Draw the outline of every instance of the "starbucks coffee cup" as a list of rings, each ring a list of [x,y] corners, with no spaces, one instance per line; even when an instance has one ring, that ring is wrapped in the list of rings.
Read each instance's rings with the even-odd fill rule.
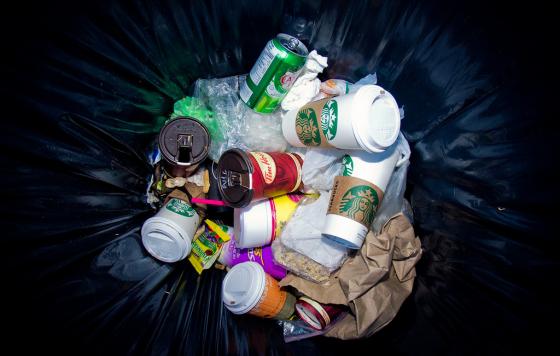
[[[282,228],[290,218],[295,211],[302,195],[298,194],[289,194],[262,201],[255,202],[246,207],[234,209],[234,234],[238,248],[249,248],[265,246],[271,243],[280,233]]]
[[[359,249],[362,245],[377,210],[382,201],[385,190],[395,167],[400,165],[406,161],[395,143],[384,152],[378,153],[357,152],[344,156],[343,161],[344,168],[343,175],[336,177],[334,182],[324,227],[322,231],[322,235],[352,249]]]
[[[266,318],[273,318],[281,320],[286,320],[294,314],[296,300],[294,296],[286,292],[281,290],[276,280],[266,273],[260,264],[253,262],[245,262],[236,265],[229,271],[223,281],[222,288],[222,296],[223,302],[226,308],[235,314],[249,314]]]
[[[363,150],[372,153],[382,152],[393,144],[397,139],[400,128],[400,114],[398,106],[392,95],[384,89],[376,85],[365,85],[353,93],[331,98],[327,98],[311,102],[300,108],[289,111],[282,120],[282,131],[285,138],[291,145],[298,147],[333,147],[343,149]]]
[[[143,225],[141,230],[142,242],[147,251],[154,257],[165,262],[175,262],[183,259],[187,257],[191,250],[192,239],[199,224],[199,217],[195,210],[186,202],[176,198],[172,198],[158,212],[154,217],[148,219]]]

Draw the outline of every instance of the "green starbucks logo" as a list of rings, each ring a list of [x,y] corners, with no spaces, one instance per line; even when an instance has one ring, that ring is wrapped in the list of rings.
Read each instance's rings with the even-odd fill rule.
[[[343,158],[342,162],[343,164],[343,176],[351,176],[353,172],[354,167],[354,163],[351,157],[352,156],[346,155]]]
[[[315,111],[311,108],[306,108],[299,111],[296,118],[296,132],[298,137],[302,143],[306,146],[319,146],[321,143],[321,139],[316,115]]]
[[[349,189],[343,196],[339,208],[341,215],[346,216],[367,226],[371,225],[379,203],[379,199],[376,191],[372,188],[366,185],[360,185]]]
[[[168,210],[183,216],[188,217],[192,217],[196,213],[192,207],[190,205],[183,201],[179,199],[174,198],[170,200],[166,206]]]
[[[321,113],[321,127],[324,134],[327,140],[331,140],[335,138],[337,131],[338,111],[337,102],[334,100],[329,100],[324,106]]]

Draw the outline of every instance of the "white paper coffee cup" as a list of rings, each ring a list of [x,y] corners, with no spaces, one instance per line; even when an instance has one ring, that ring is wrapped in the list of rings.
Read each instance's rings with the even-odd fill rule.
[[[296,209],[302,195],[294,194],[288,194],[269,199],[255,202],[246,207],[234,209],[234,234],[238,248],[253,248],[268,245],[276,238],[280,235],[281,229],[287,222]]]
[[[398,106],[392,95],[384,89],[376,85],[365,85],[353,93],[311,102],[300,108],[289,111],[284,117],[282,123],[282,129],[285,139],[292,145],[298,147],[333,147],[342,149],[363,150],[371,153],[384,151],[396,141],[400,128],[400,114]]]
[[[154,257],[165,262],[175,262],[183,259],[187,257],[191,250],[192,239],[200,222],[199,216],[193,208],[186,202],[176,198],[171,198],[158,212],[154,217],[148,219],[143,225],[141,230],[142,242],[147,251]]]
[[[250,248],[263,246],[269,244],[272,239],[273,222],[271,205],[268,200],[251,203],[248,207],[234,209],[234,234],[236,241],[237,247],[242,248]]]
[[[261,266],[253,262],[246,262],[234,266],[227,274],[222,284],[222,298],[226,308],[235,314],[243,314],[247,313],[256,306],[264,292],[266,280],[266,276]]]
[[[350,155],[344,156],[343,161],[344,170],[343,175],[335,178],[325,222],[322,232],[323,236],[331,239],[349,248],[357,249],[361,247],[378,208],[382,201],[384,193],[394,169],[400,163],[401,153],[397,148],[396,143],[382,153],[355,152]]]
[[[266,273],[260,264],[253,262],[245,262],[236,265],[229,270],[222,283],[222,299],[226,308],[235,314],[250,314],[265,318],[275,318],[281,320],[287,320],[290,316],[294,314],[296,300],[294,296],[280,289],[278,282],[272,277]]]

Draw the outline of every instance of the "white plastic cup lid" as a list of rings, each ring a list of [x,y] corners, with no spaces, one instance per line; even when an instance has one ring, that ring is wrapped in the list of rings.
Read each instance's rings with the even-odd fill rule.
[[[186,257],[190,251],[192,241],[190,236],[177,224],[169,219],[158,217],[156,216],[146,220],[141,230],[142,242],[147,251],[154,257],[165,262],[176,262]]]
[[[356,139],[362,148],[369,152],[381,152],[394,143],[398,137],[400,129],[400,112],[396,101],[390,93],[381,87],[374,85],[367,85],[362,87],[356,92],[354,100],[361,105],[354,105],[352,119],[353,131]]]
[[[222,299],[224,304],[228,310],[235,314],[243,314],[247,313],[256,306],[264,292],[266,281],[266,275],[264,270],[260,264],[253,262],[244,262],[235,266],[228,272],[223,281],[222,288]]]

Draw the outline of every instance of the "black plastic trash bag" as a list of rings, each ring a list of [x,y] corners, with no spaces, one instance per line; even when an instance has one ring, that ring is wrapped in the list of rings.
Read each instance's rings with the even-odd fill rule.
[[[557,106],[556,92],[546,89],[557,69],[547,63],[556,43],[546,16],[550,11],[534,4],[494,6],[470,1],[269,1],[228,1],[48,2],[2,10],[1,123],[1,210],[4,336],[22,353],[30,349],[78,354],[334,354],[344,352],[427,354],[517,353],[527,347],[533,351],[552,343],[558,311],[554,289],[558,276],[558,238],[553,232],[554,200],[558,198],[555,169],[557,136],[547,121],[559,119],[546,108]],[[252,317],[235,317],[222,307],[220,293],[223,271],[209,270],[199,278],[189,263],[163,264],[150,257],[141,246],[138,228],[152,213],[145,196],[151,169],[147,160],[148,149],[175,101],[190,93],[194,80],[247,73],[267,41],[281,31],[296,34],[330,60],[324,77],[354,80],[372,72],[406,109],[403,130],[412,147],[408,192],[415,215],[415,227],[425,249],[413,293],[392,323],[370,339],[345,342],[320,337],[286,344],[277,323]]]

